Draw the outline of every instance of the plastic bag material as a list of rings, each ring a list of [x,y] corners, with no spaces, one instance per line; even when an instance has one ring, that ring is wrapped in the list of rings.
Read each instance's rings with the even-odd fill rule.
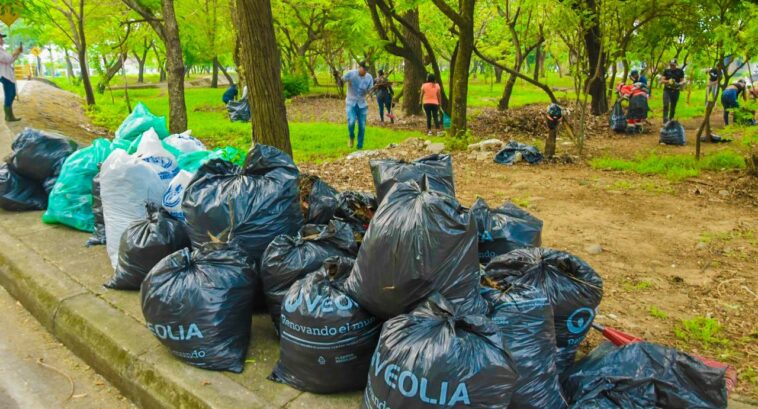
[[[153,115],[141,101],[136,105],[134,109],[125,119],[116,131],[115,135],[115,139],[119,139],[123,140],[132,141],[136,139],[149,129],[153,128],[161,140],[169,135],[166,125],[166,117]]]
[[[194,173],[183,170],[180,170],[177,174],[171,181],[166,191],[163,196],[162,203],[163,208],[174,218],[182,223],[186,223],[186,219],[181,206],[186,188],[189,184],[194,176]]]
[[[686,142],[685,137],[685,129],[678,121],[674,120],[669,120],[660,130],[660,135],[659,142],[664,144],[673,145],[685,145]]]
[[[191,130],[188,130],[180,134],[173,134],[164,139],[165,143],[183,153],[201,151],[205,151],[206,149],[205,145],[198,139],[191,135]]]
[[[443,407],[490,409],[508,407],[518,377],[515,365],[505,345],[498,327],[484,315],[464,313],[438,294],[434,294],[409,314],[398,316],[384,323],[378,344],[371,361],[367,386],[364,393],[363,407],[371,409],[389,408],[420,409]]]
[[[412,181],[395,184],[381,204],[365,235],[352,273],[345,286],[347,292],[363,307],[381,319],[387,319],[410,311],[431,294],[438,291],[449,300],[457,303],[479,297],[479,265],[477,249],[477,229],[475,219],[451,196],[428,189],[423,180],[420,185]]]
[[[24,128],[15,138],[12,143],[12,152],[6,161],[15,173],[42,184],[47,179],[58,175],[65,160],[70,155],[78,148],[77,144],[61,134],[29,128]]]
[[[189,239],[182,224],[176,220],[172,219],[164,209],[151,205],[147,205],[147,218],[131,223],[121,237],[118,261],[114,276],[105,284],[106,288],[125,290],[139,290],[142,282],[151,269],[163,258],[177,251],[190,246]]]
[[[477,222],[479,238],[478,247],[480,264],[486,264],[495,256],[507,253],[516,248],[529,247],[537,247],[541,245],[541,235],[543,222],[509,201],[498,208],[490,209],[484,199],[478,198],[469,211]]]
[[[160,205],[165,189],[165,184],[160,178],[155,167],[139,158],[129,155],[121,149],[117,149],[106,159],[101,168],[100,179],[101,195],[105,225],[107,251],[114,269],[117,265],[121,237],[123,233],[132,222],[144,219],[147,214],[145,205],[149,203]]]
[[[525,248],[514,250],[504,255],[495,257],[485,268],[485,276],[496,277],[499,284],[504,286],[508,283],[527,285],[543,289],[553,309],[557,350],[557,366],[560,375],[573,364],[577,348],[589,331],[595,315],[595,311],[603,296],[603,280],[586,262],[575,256],[562,251],[544,248]]]
[[[240,166],[244,165],[245,154],[236,148],[227,146],[223,148],[219,148],[212,151],[201,151],[189,152],[181,154],[177,157],[178,165],[181,170],[185,170],[194,173],[205,163],[212,159],[222,159]]]
[[[511,165],[522,160],[530,164],[538,164],[543,160],[543,156],[536,147],[524,144],[514,141],[509,141],[504,148],[495,155],[494,162],[507,165]]]
[[[344,293],[342,286],[354,262],[353,258],[333,257],[326,260],[323,267],[294,283],[287,293],[281,317],[282,321],[280,348],[280,357],[269,379],[289,385],[299,390],[317,393],[331,393],[360,390],[365,387],[370,363],[381,329],[381,322],[361,307],[352,299]]]
[[[614,408],[634,409],[661,408],[674,409],[697,408],[726,408],[728,403],[725,376],[725,369],[706,366],[699,360],[688,354],[664,346],[646,342],[634,342],[618,348],[609,343],[603,343],[568,371],[563,382],[564,390],[573,408]]]
[[[179,171],[175,155],[165,148],[163,143],[159,138],[156,132],[151,128],[142,135],[137,149],[135,155],[144,161],[154,166],[160,178],[165,184],[165,188],[167,188],[171,180],[176,176]]]
[[[353,191],[345,191],[339,193],[337,197],[337,206],[334,217],[338,220],[343,221],[351,225],[356,241],[360,244],[371,221],[378,207],[376,199],[372,194]]]
[[[627,119],[622,106],[620,100],[617,100],[612,109],[609,118],[609,125],[612,130],[616,132],[625,132],[627,128]]]
[[[426,175],[428,179],[428,186],[430,190],[434,190],[455,197],[453,169],[451,156],[444,154],[436,154],[423,157],[411,162],[393,159],[371,160],[370,165],[373,180],[376,192],[377,200],[380,204],[393,185],[399,182],[415,181],[419,184]]]
[[[161,260],[150,272],[143,282],[141,288],[141,307],[149,330],[178,358],[191,365],[205,369],[242,372],[249,343],[252,317],[252,307],[257,272],[255,262],[248,259],[246,252],[231,243],[207,243],[190,252],[188,248],[180,250]]]
[[[47,197],[40,183],[20,175],[13,171],[9,165],[2,163],[0,166],[0,208],[9,211],[18,211],[41,210],[45,209],[47,205]]]
[[[227,111],[232,122],[237,121],[245,122],[249,122],[251,118],[251,112],[249,103],[247,99],[244,98],[236,101],[231,101],[227,103]]]
[[[275,238],[268,246],[262,258],[261,267],[261,279],[266,299],[266,303],[273,322],[278,330],[282,300],[293,283],[321,267],[327,258],[335,256],[355,257],[357,248],[351,228],[348,224],[337,221],[333,221],[326,225],[306,225],[302,227],[296,236],[281,235]]]
[[[42,217],[42,221],[49,224],[58,223],[80,230],[90,232],[94,230],[95,218],[93,214],[93,179],[98,172],[100,166],[113,150],[110,140],[100,138],[93,141],[91,145],[75,152],[66,159],[61,168],[60,173],[49,197],[48,208]]]
[[[102,245],[106,244],[105,224],[100,189],[100,172],[92,179],[92,213],[94,217],[94,229],[92,235],[84,245],[88,247],[96,245]]]
[[[333,217],[337,207],[337,200],[338,192],[332,187],[315,175],[302,175],[299,182],[300,204],[305,224],[327,224]]]
[[[495,280],[485,278],[482,294],[492,308],[488,317],[498,326],[515,363],[519,375],[509,408],[518,409],[559,409],[566,408],[567,404],[562,394],[556,363],[556,342],[552,308],[544,292],[535,287],[516,284],[503,287],[496,284]],[[486,286],[489,281],[495,288]]]
[[[290,157],[274,147],[257,144],[249,152],[244,169],[224,160],[214,159],[202,166],[186,189],[182,205],[193,246],[197,246],[209,241],[225,232],[229,232],[234,241],[258,261],[270,242],[280,234],[295,234],[303,223],[298,198],[298,185],[299,171]]]

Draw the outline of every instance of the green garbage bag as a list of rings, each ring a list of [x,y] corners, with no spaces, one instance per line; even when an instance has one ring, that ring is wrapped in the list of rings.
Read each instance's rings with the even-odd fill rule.
[[[183,153],[178,156],[178,165],[180,169],[193,173],[197,171],[204,163],[212,159],[220,158],[233,163],[239,166],[243,166],[245,159],[245,153],[233,147],[228,146],[223,148],[218,148],[209,152],[208,150]]]
[[[50,224],[60,223],[84,231],[93,232],[95,219],[92,210],[92,180],[99,171],[99,167],[115,148],[109,140],[103,138],[94,140],[91,146],[79,150],[70,155],[64,162],[57,180],[49,197],[47,210],[42,217],[42,222]]]
[[[124,140],[133,141],[142,135],[142,133],[153,127],[161,140],[170,135],[166,126],[166,119],[162,116],[157,116],[151,113],[144,104],[140,102],[119,127],[116,132],[115,136],[115,140]]]
[[[117,142],[119,147],[127,151],[127,153],[131,155],[136,152],[143,138],[143,134],[139,135],[139,136],[129,143],[127,147],[123,148],[124,145],[122,141]],[[178,149],[174,147],[167,143],[163,140],[165,137],[159,135],[163,148],[165,149],[176,158],[183,153]]]

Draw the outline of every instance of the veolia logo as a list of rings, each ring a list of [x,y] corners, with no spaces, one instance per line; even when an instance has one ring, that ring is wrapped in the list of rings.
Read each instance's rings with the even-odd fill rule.
[[[184,190],[184,186],[182,184],[178,184],[172,187],[170,186],[167,190],[163,197],[163,203],[164,207],[168,207],[169,208],[178,206],[181,203],[183,190]]]
[[[169,339],[177,341],[187,341],[196,338],[204,338],[196,323],[191,323],[187,328],[183,325],[174,326],[157,324],[147,323],[148,329],[160,339]]]
[[[323,313],[328,313],[338,311],[347,311],[355,308],[356,304],[351,298],[344,294],[340,294],[333,298],[323,296],[318,294],[314,296],[310,295],[304,295],[301,290],[297,295],[292,296],[285,300],[284,309],[290,313],[294,312],[304,301],[307,308],[308,313],[311,314],[318,309]]]
[[[594,312],[591,308],[583,307],[576,310],[568,317],[567,322],[567,328],[570,333],[575,334],[580,334],[587,330],[591,323],[594,317]]]
[[[486,230],[479,235],[479,241],[484,242],[488,242],[493,241],[493,238],[490,232]]]

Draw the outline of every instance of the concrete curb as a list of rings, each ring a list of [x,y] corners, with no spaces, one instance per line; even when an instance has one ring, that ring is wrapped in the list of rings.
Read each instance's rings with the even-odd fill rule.
[[[167,355],[158,341],[148,335],[140,323],[132,319],[126,319],[122,312],[80,285],[54,266],[46,262],[42,256],[4,231],[0,231],[0,283],[55,336],[72,351],[109,380],[141,408],[266,408],[275,406],[220,373],[197,370]]]

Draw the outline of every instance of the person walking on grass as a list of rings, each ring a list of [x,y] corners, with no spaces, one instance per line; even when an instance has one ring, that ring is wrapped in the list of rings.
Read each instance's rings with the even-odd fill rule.
[[[432,74],[428,74],[425,82],[421,88],[421,98],[424,110],[426,114],[427,130],[427,135],[432,135],[432,130],[431,126],[433,118],[435,128],[438,132],[440,131],[439,110],[442,101],[441,94],[441,88],[435,81],[435,76]]]
[[[664,86],[663,99],[663,120],[664,124],[675,117],[676,106],[680,95],[680,90],[685,83],[685,75],[683,70],[677,67],[677,59],[672,59],[669,64],[669,68],[663,71],[662,80]]]
[[[739,108],[738,97],[742,95],[743,100],[747,101],[747,96],[745,92],[746,88],[746,82],[743,78],[726,87],[726,88],[721,95],[721,102],[724,109],[724,124],[725,126],[729,124],[729,112],[733,111],[733,121],[736,122],[736,114],[735,110]]]
[[[23,46],[21,44],[12,54],[8,54],[2,47],[5,43],[6,34],[0,34],[0,81],[2,84],[4,95],[4,110],[6,122],[12,122],[21,120],[13,115],[12,105],[16,95],[16,82],[15,73],[13,65],[16,60],[23,50]]]
[[[348,147],[353,149],[355,137],[355,125],[358,124],[358,139],[356,148],[360,150],[363,148],[368,107],[366,98],[373,87],[374,83],[372,76],[367,72],[368,66],[366,62],[362,61],[358,64],[358,69],[349,71],[342,76],[342,81],[348,85],[348,89],[346,95],[346,110],[347,114],[349,138]]]
[[[395,116],[392,113],[392,102],[394,91],[391,83],[382,69],[377,72],[378,76],[374,86],[374,92],[376,96],[379,110],[379,114],[381,123],[384,124],[384,111],[386,108],[388,119],[389,117],[391,123],[394,123]]]

